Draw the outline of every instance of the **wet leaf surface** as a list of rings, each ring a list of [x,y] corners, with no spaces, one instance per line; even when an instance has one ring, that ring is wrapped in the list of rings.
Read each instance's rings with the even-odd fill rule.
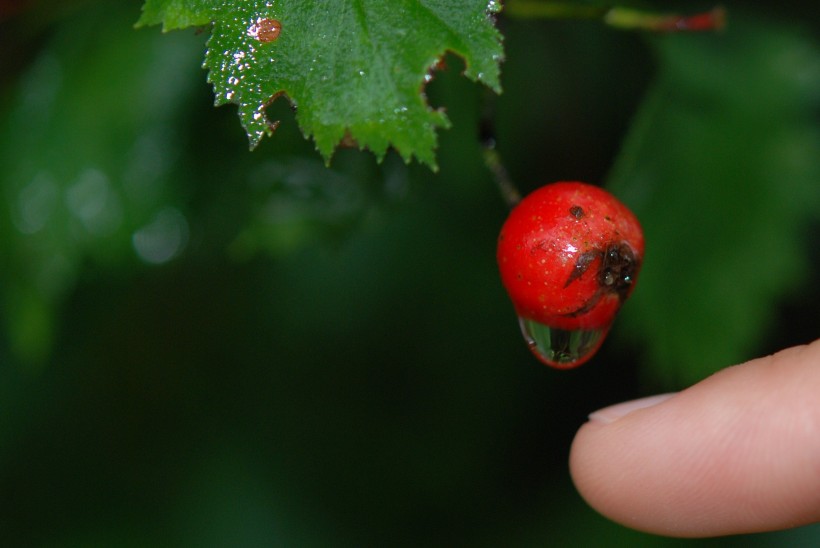
[[[328,162],[339,144],[369,149],[381,160],[389,147],[395,148],[406,161],[415,158],[435,168],[436,129],[450,126],[444,111],[430,107],[423,91],[441,57],[449,51],[465,59],[465,76],[500,92],[499,65],[502,55],[500,35],[494,28],[493,13],[498,6],[485,0],[403,0],[237,1],[223,2],[167,0],[147,0],[139,25],[163,23],[165,30],[213,23],[205,60],[218,105],[235,103],[253,149],[265,135],[272,135],[278,121],[268,119],[265,110],[273,100],[290,101],[304,135],[314,138],[318,150]]]

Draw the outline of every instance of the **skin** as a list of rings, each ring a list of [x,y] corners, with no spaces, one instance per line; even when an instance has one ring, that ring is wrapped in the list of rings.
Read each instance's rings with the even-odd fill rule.
[[[820,339],[808,345],[790,348],[776,354],[728,368],[681,392],[626,402],[593,413],[576,435],[570,454],[570,470],[577,489],[592,507],[611,519],[631,528],[660,535],[682,537],[702,537],[779,530],[820,521]]]
[[[644,238],[638,220],[628,208],[605,190],[585,183],[564,181],[548,184],[532,192],[513,209],[502,227],[499,237],[497,255],[502,281],[519,315],[554,328],[566,330],[606,328],[610,325],[622,303],[629,295],[636,281],[644,250]],[[615,253],[615,257],[628,256],[632,264],[627,282],[617,275],[626,273],[620,260],[607,261],[614,277],[609,285],[603,285],[599,277],[607,250],[621,250],[625,253]]]

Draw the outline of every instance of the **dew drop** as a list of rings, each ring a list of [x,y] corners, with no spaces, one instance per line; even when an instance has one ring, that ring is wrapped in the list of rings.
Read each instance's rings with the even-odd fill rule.
[[[487,4],[486,10],[488,14],[493,14],[497,13],[501,11],[501,3],[497,0],[489,0]]]
[[[519,317],[519,322],[522,334],[533,354],[544,363],[555,368],[566,369],[578,366],[590,359],[597,352],[608,332],[609,326],[600,329],[578,330],[567,330],[554,328],[527,318]]]
[[[265,18],[260,17],[248,28],[247,35],[261,42],[266,43],[272,42],[279,38],[282,27],[281,22],[275,19]]]

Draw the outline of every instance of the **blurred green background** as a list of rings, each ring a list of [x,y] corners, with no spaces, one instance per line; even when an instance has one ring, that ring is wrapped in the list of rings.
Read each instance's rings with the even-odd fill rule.
[[[457,58],[427,89],[432,104],[445,106],[454,128],[441,133],[438,174],[390,155],[378,166],[370,154],[341,149],[327,171],[281,100],[269,110],[282,126],[252,154],[232,107],[216,108],[200,67],[207,33],[133,30],[141,2],[76,0],[58,4],[38,1],[0,3],[0,414],[0,543],[5,546],[360,546],[364,545],[575,546],[819,546],[820,527],[724,540],[683,541],[636,533],[611,523],[587,507],[571,486],[566,463],[571,438],[590,411],[617,401],[686,386],[727,365],[816,338],[820,327],[820,50],[817,20],[800,11],[803,2],[727,2],[730,26],[721,34],[658,37],[616,31],[591,22],[500,20],[505,37],[504,94],[493,102],[500,150],[524,191],[561,178],[605,184],[637,212],[648,238],[642,279],[598,357],[577,371],[561,372],[542,367],[529,354],[496,273],[494,246],[506,209],[482,162],[476,132],[485,92],[461,77]],[[710,4],[658,2],[656,10],[698,11]]]

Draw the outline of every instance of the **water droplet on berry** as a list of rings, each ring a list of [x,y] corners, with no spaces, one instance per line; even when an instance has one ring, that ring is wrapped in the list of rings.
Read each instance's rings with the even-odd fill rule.
[[[519,317],[519,322],[523,336],[534,355],[544,363],[553,367],[564,369],[575,367],[584,363],[594,355],[607,335],[610,326],[596,329],[582,330],[567,330],[555,328],[523,317]]]

